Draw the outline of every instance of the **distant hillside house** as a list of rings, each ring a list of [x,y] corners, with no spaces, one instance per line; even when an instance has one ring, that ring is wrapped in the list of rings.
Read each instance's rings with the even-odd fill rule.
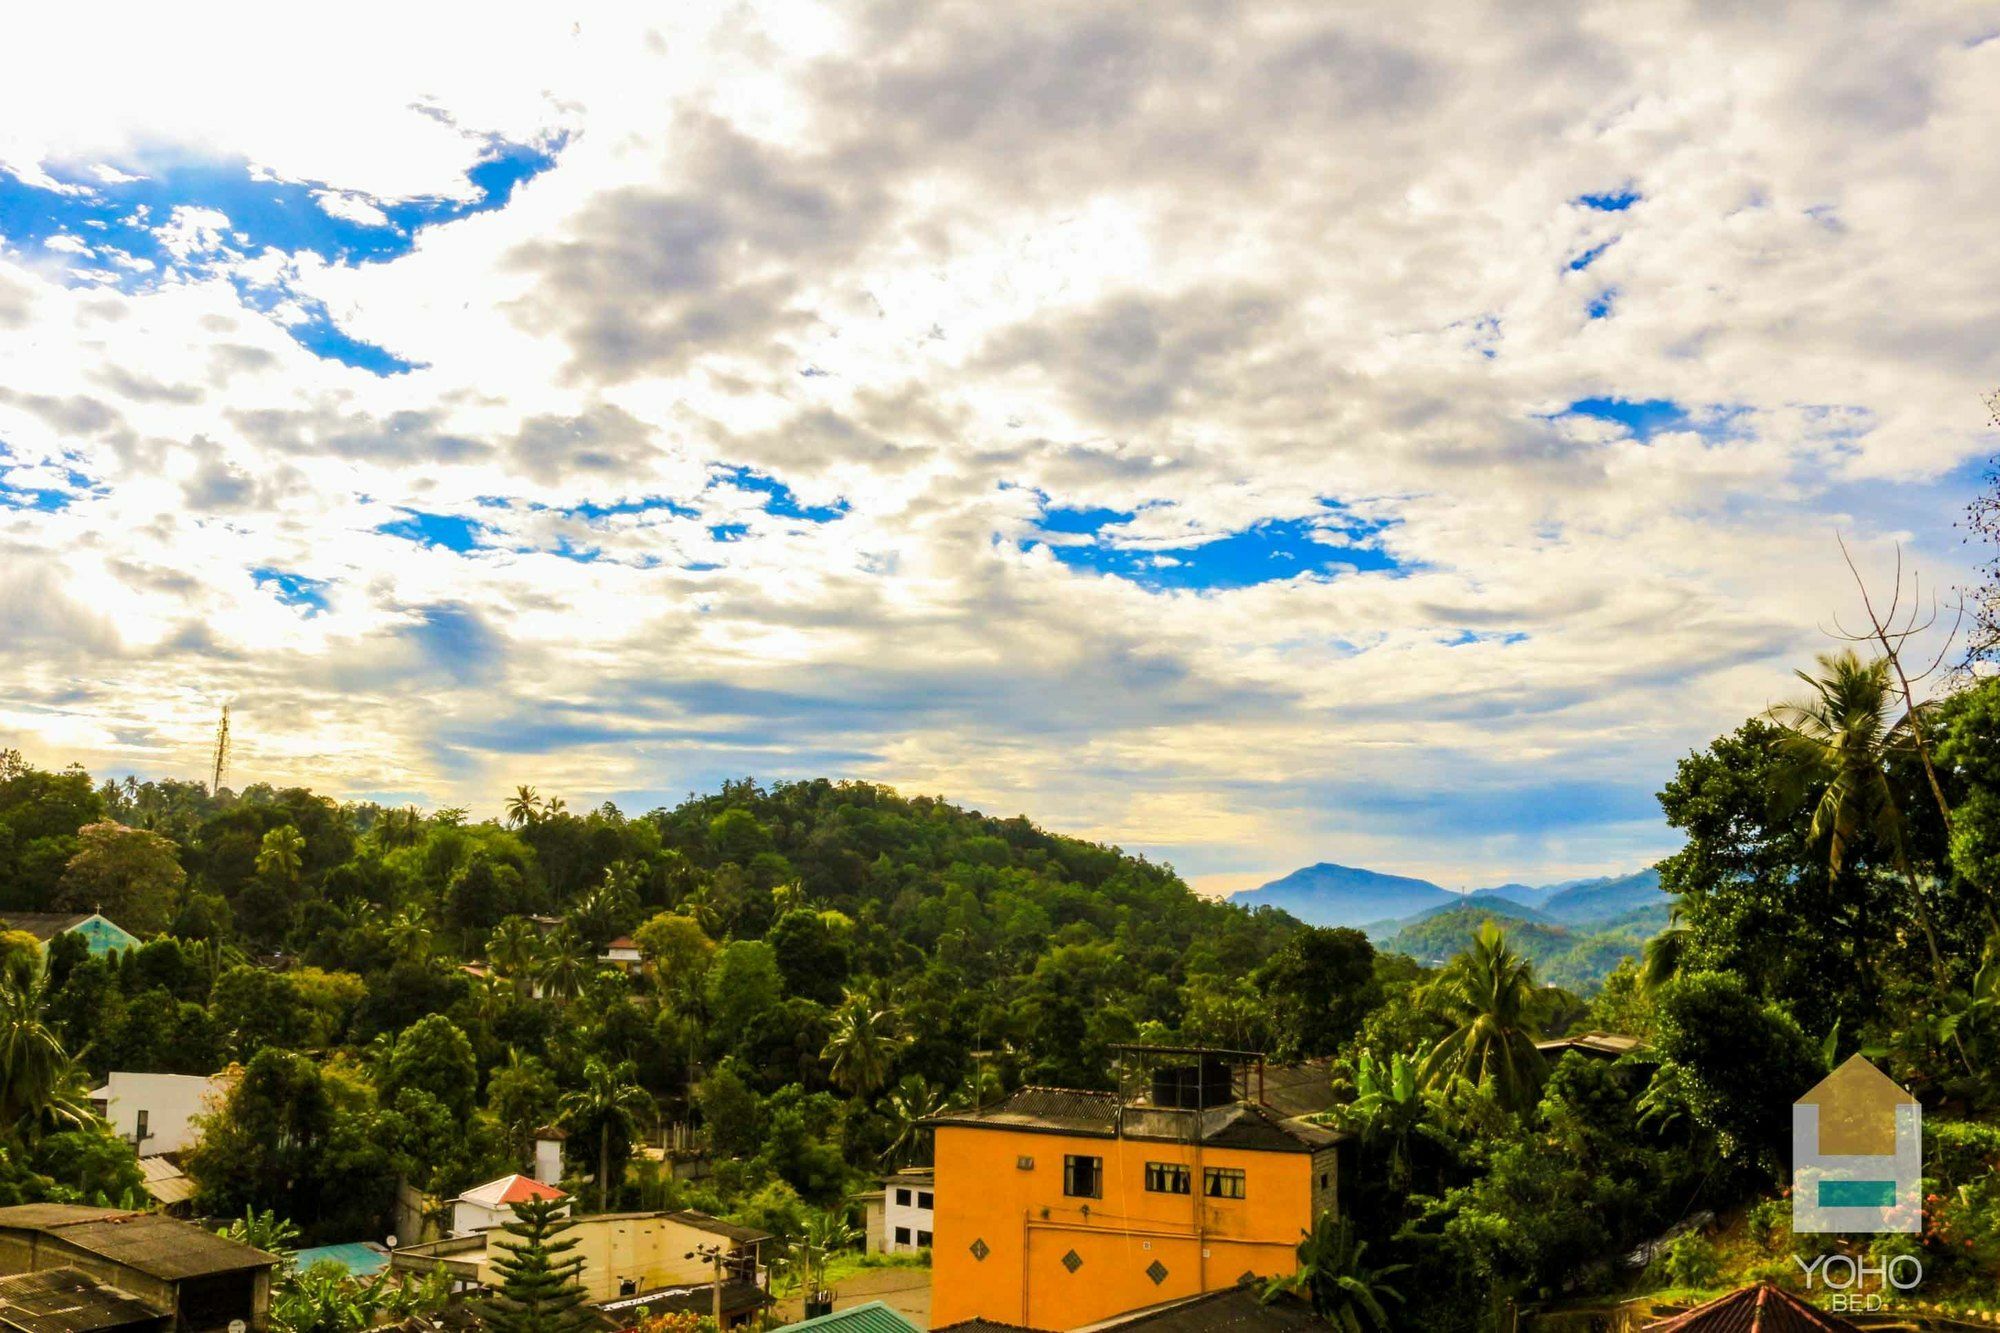
[[[259,1331],[267,1326],[271,1276],[279,1258],[183,1221],[160,1214],[59,1204],[28,1204],[0,1208],[0,1273],[41,1273],[68,1268],[139,1300],[171,1320],[176,1333],[223,1333],[235,1320]]]
[[[177,1152],[192,1146],[200,1136],[193,1119],[214,1109],[232,1081],[228,1075],[203,1076],[112,1071],[105,1084],[88,1094],[94,1108],[142,1158]]]
[[[465,1191],[453,1200],[452,1234],[464,1236],[502,1226],[516,1219],[515,1205],[528,1200],[565,1200],[569,1196],[560,1189],[520,1174],[512,1174]]]
[[[627,972],[636,971],[641,965],[643,956],[631,936],[620,936],[607,943],[599,957],[600,962]]]
[[[930,1169],[906,1169],[884,1180],[883,1236],[880,1249],[885,1252],[909,1252],[931,1248],[935,1223],[935,1175]]]
[[[138,946],[140,940],[98,913],[38,913],[10,911],[0,915],[0,928],[21,931],[32,935],[45,949],[59,934],[74,933],[84,936],[93,957]]]

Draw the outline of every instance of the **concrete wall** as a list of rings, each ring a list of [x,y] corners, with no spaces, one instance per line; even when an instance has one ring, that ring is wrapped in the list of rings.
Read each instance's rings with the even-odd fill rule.
[[[211,1109],[210,1096],[221,1092],[224,1082],[218,1077],[112,1071],[106,1082],[105,1114],[115,1132],[129,1141],[137,1137],[139,1114],[146,1112],[148,1135],[136,1145],[139,1156],[155,1156],[189,1148],[199,1136],[191,1120]]]
[[[936,1226],[933,1253],[933,1328],[974,1317],[1050,1331],[1071,1329],[1150,1304],[1232,1286],[1246,1273],[1269,1277],[1295,1271],[1297,1245],[1313,1214],[1313,1155],[1306,1152],[1264,1152],[998,1128],[942,1125],[935,1130]],[[1063,1194],[1066,1154],[1097,1156],[1103,1160],[1102,1198],[1077,1198]],[[1144,1188],[1147,1162],[1179,1163],[1189,1169],[1191,1188],[1187,1195],[1149,1192]],[[1244,1171],[1244,1199],[1209,1199],[1202,1192],[1206,1167]],[[1157,1262],[1163,1270],[1157,1282],[1149,1271]]]

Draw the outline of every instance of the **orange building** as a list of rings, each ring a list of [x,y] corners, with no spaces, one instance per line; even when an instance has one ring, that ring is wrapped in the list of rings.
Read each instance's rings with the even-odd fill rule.
[[[1338,1206],[1340,1134],[1272,1107],[1259,1088],[1262,1061],[1252,1053],[1125,1047],[1120,1085],[1133,1085],[1131,1060],[1141,1065],[1135,1086],[1121,1093],[1026,1087],[995,1106],[934,1117],[936,1204],[931,1317],[933,1328],[974,1318],[1060,1333],[1138,1308],[1294,1271],[1296,1246],[1318,1213]]]

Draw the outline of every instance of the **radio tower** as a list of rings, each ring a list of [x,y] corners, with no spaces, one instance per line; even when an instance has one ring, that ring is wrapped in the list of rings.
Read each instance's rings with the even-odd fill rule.
[[[216,735],[212,769],[211,796],[219,795],[229,756],[230,737],[229,732],[229,706],[224,702]]]

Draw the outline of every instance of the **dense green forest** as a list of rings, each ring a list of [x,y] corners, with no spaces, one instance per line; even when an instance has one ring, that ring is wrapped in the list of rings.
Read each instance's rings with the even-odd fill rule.
[[[209,1216],[270,1212],[320,1242],[382,1235],[399,1178],[439,1199],[523,1164],[533,1129],[557,1121],[592,1206],[700,1206],[794,1236],[886,1167],[922,1157],[921,1118],[986,1084],[1106,1085],[1111,1043],[1165,1038],[1328,1058],[1359,1153],[1353,1206],[1337,1233],[1312,1238],[1306,1281],[1354,1278],[1401,1328],[1482,1328],[1511,1300],[1546,1301],[1638,1283],[1710,1286],[1724,1273],[1787,1276],[1793,1239],[1773,1219],[1787,1164],[1790,1101],[1838,1060],[1864,1050],[1926,1102],[1936,1192],[1933,1234],[1919,1239],[1936,1291],[1987,1282],[2000,1266],[2000,1129],[1992,1125],[2000,997],[1992,884],[2000,864],[2000,682],[1975,682],[1911,717],[1887,663],[1843,654],[1811,667],[1801,704],[1753,719],[1680,762],[1659,797],[1686,844],[1661,866],[1679,915],[1586,1001],[1548,984],[1512,934],[1440,917],[1456,955],[1438,969],[1373,949],[1365,936],[1199,898],[1168,868],[1111,849],[861,782],[742,783],[637,817],[516,791],[496,820],[336,801],[303,789],[109,780],[0,756],[0,911],[98,910],[147,941],[126,953],[91,958],[76,937],[0,936],[0,1198],[139,1198],[131,1151],[78,1111],[80,1093],[108,1069],[207,1073],[238,1062],[243,1076],[186,1162]],[[1635,1278],[1611,1258],[1701,1210],[1763,1219],[1746,1251],[1695,1234]],[[1624,1062],[1544,1061],[1534,1039],[1585,1027],[1627,1032],[1648,1044]],[[673,1180],[633,1149],[667,1139],[703,1144],[717,1166],[699,1185]],[[602,945],[628,934],[646,961],[630,974],[599,962]]]

